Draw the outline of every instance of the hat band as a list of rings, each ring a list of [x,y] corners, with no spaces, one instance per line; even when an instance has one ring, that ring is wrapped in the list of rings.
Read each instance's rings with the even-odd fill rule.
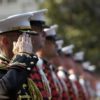
[[[28,29],[32,29],[31,28],[30,26],[20,26],[16,27],[12,27],[11,31],[16,30]]]
[[[0,31],[1,34],[7,32],[19,30],[30,29],[32,28],[29,26],[19,26],[17,27],[13,27],[6,30],[4,30]]]

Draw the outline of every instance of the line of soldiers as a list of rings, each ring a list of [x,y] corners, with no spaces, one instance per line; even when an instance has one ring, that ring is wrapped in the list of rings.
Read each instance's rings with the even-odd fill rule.
[[[47,9],[43,9],[41,10],[18,14],[10,16],[2,20],[0,20],[0,100],[94,100],[95,94],[95,87],[93,87],[95,83],[95,79],[92,74],[93,69],[94,71],[94,66],[93,66],[88,62],[84,62],[84,52],[81,51],[74,54],[73,53],[74,45],[72,44],[68,46],[64,47],[62,47],[64,42],[62,38],[57,35],[56,31],[58,26],[56,25],[51,25],[53,26],[46,25],[45,14],[47,11]]]

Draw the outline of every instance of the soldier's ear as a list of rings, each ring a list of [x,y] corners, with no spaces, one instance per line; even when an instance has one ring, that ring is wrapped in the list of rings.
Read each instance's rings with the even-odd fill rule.
[[[2,39],[2,43],[5,45],[9,45],[9,38],[8,40],[7,36],[3,36]]]
[[[0,45],[3,45],[3,37],[4,36],[0,35]]]

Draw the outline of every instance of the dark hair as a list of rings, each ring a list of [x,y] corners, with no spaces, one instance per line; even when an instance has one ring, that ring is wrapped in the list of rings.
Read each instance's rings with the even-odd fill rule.
[[[85,61],[79,60],[75,60],[76,63],[79,63],[81,64]]]
[[[33,25],[38,27],[45,28],[49,28],[51,26],[47,25],[46,24],[44,21],[30,21],[31,26],[33,26]]]
[[[33,25],[42,27],[45,23],[44,21],[30,21],[30,24]]]
[[[18,34],[21,33],[17,30],[12,30],[14,31],[11,31],[0,33],[0,35],[5,35],[12,34],[14,32],[18,32]]]

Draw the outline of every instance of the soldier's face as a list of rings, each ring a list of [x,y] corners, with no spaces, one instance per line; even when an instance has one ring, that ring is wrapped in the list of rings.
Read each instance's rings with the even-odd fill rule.
[[[43,47],[45,43],[45,34],[42,30],[44,29],[42,27],[34,26],[32,26],[32,30],[38,32],[38,35],[36,35],[32,36],[32,40],[33,46],[34,48],[34,45],[38,45],[39,47]]]
[[[56,49],[54,41],[48,40],[46,40],[45,43],[45,47],[47,54],[51,55],[56,53]],[[48,51],[49,49],[49,53]]]
[[[0,48],[1,52],[0,53],[1,53],[5,56],[9,57],[9,52],[8,54],[10,46],[9,38],[5,35],[0,35]]]
[[[19,33],[16,31],[11,31],[13,32],[8,32],[4,34],[1,36],[0,35],[0,39],[1,43],[0,41],[0,46],[3,46],[1,47],[3,51],[4,52],[6,53],[6,56],[8,56],[8,58],[12,58],[13,54],[12,50],[13,48],[13,42],[18,40],[16,39],[19,37]]]
[[[76,73],[77,72],[76,68],[76,64],[75,63],[71,57],[67,57],[65,54],[63,57],[63,60],[65,64],[66,69],[70,71],[71,70],[72,70]]]
[[[77,72],[79,75],[83,73],[82,65],[80,63],[76,63],[77,71]]]

